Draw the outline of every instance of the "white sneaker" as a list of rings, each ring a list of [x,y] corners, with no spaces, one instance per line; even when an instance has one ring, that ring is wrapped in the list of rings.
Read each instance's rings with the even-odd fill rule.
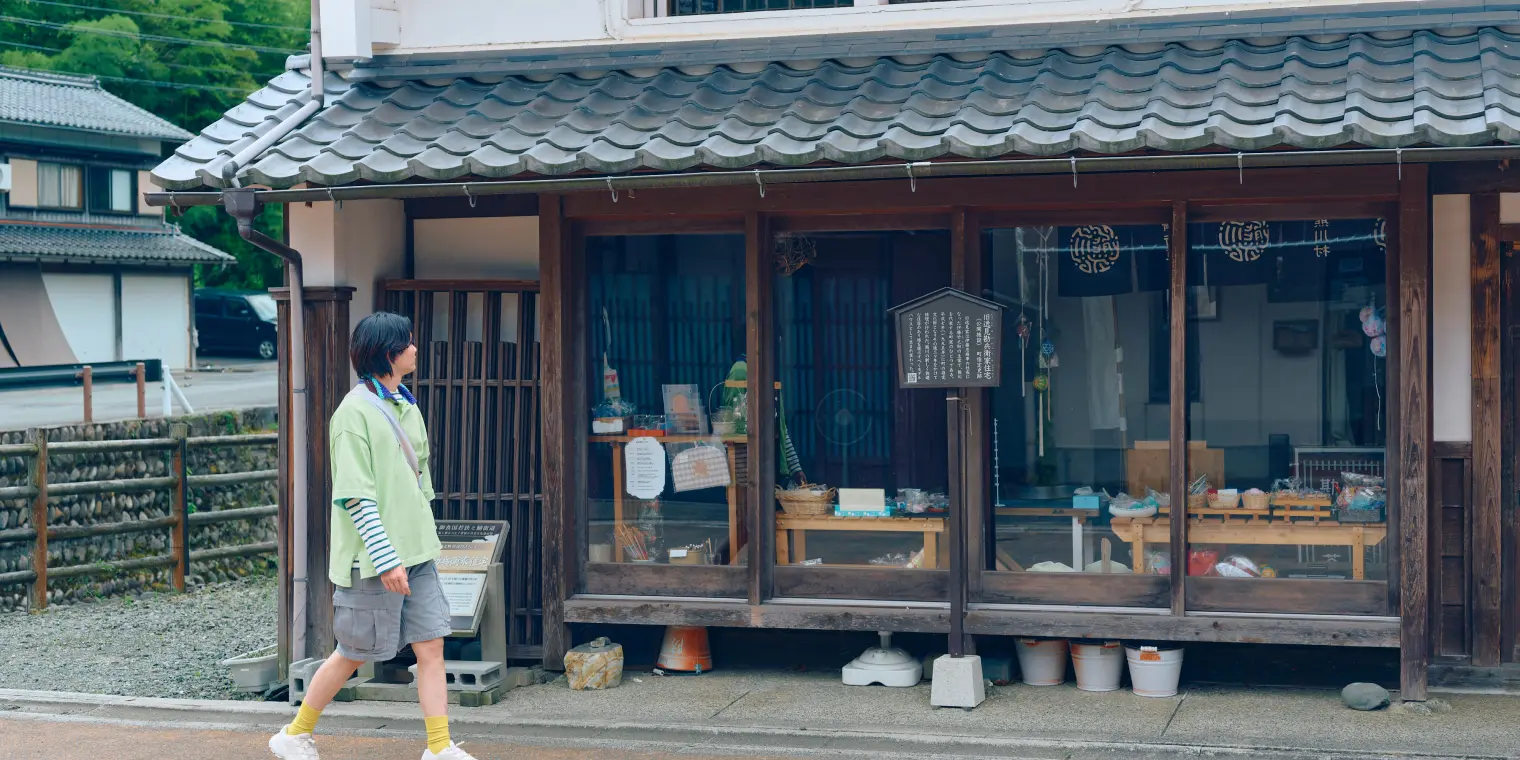
[[[282,728],[277,734],[271,737],[268,744],[269,748],[274,755],[282,760],[320,760],[313,736],[309,733],[290,735]]]
[[[478,760],[466,752],[458,745],[458,744],[452,743],[440,753],[435,754],[429,749],[424,751],[421,760]]]

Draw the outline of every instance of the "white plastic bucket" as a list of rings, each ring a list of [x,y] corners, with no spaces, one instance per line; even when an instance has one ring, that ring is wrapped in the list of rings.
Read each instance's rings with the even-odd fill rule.
[[[1171,697],[1177,694],[1184,651],[1180,648],[1171,649],[1155,647],[1143,647],[1137,648],[1125,647],[1134,694],[1144,697]]]
[[[1016,641],[1016,649],[1023,683],[1032,686],[1049,686],[1058,685],[1064,682],[1070,643],[1064,639],[1043,639],[1021,638]]]
[[[1076,676],[1077,685],[1080,690],[1094,692],[1105,692],[1114,691],[1119,688],[1125,661],[1121,645],[1115,641],[1071,642],[1071,656]]]

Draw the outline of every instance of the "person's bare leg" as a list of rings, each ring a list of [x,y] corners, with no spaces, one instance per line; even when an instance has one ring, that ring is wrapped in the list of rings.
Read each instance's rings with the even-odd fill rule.
[[[322,665],[309,681],[308,688],[301,705],[293,721],[270,739],[269,747],[275,756],[284,760],[316,760],[318,756],[312,735],[322,711],[362,663],[343,657],[335,652]]]
[[[416,680],[419,701],[421,706],[427,731],[429,757],[441,754],[451,745],[447,721],[448,698],[446,673],[444,663],[444,650],[442,638],[429,641],[414,643],[412,649],[417,661],[417,673]]]
[[[446,717],[448,704],[444,663],[443,639],[435,639],[430,641],[411,644],[417,661],[417,686],[419,699],[424,717]]]
[[[334,651],[308,682],[303,704],[318,712],[325,708],[363,663],[359,661],[347,659]]]

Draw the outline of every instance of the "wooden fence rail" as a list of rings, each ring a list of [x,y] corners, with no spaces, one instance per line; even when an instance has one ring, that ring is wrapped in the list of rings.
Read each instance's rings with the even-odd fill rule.
[[[187,530],[192,526],[276,516],[279,507],[271,505],[190,514],[186,497],[188,489],[275,482],[278,470],[192,475],[186,473],[186,454],[189,449],[278,445],[277,434],[230,436],[188,437],[186,425],[175,424],[171,437],[117,441],[48,442],[42,430],[28,430],[27,443],[0,445],[0,456],[32,458],[33,462],[28,485],[0,488],[0,500],[31,499],[31,522],[29,526],[0,531],[0,543],[32,542],[32,569],[0,573],[0,585],[30,584],[30,608],[38,612],[48,605],[48,580],[171,567],[174,587],[183,592],[190,563],[274,553],[277,543],[267,542],[192,551]],[[169,516],[81,526],[48,525],[49,497],[151,492],[168,490],[173,498]],[[55,454],[155,452],[171,454],[170,476],[63,483],[48,483],[48,459]],[[48,567],[47,541],[148,532],[169,529],[172,550],[169,555],[68,566]]]

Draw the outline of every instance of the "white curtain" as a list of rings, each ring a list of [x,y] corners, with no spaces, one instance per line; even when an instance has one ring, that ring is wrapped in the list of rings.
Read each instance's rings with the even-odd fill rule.
[[[1085,343],[1088,354],[1088,385],[1090,397],[1090,416],[1092,428],[1096,430],[1116,429],[1120,427],[1120,387],[1116,352],[1117,346],[1115,305],[1113,296],[1082,298]]]

